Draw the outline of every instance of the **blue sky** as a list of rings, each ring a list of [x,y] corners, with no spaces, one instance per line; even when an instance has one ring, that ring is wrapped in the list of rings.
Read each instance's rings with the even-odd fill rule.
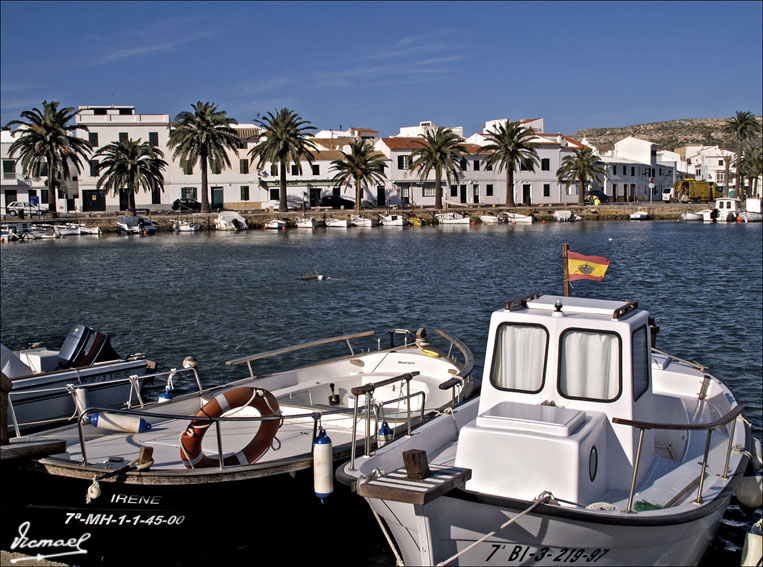
[[[137,113],[166,113],[172,118],[198,100],[214,102],[239,122],[251,122],[256,115],[288,106],[319,129],[358,127],[373,128],[384,136],[427,119],[444,126],[463,126],[466,135],[480,130],[487,119],[544,117],[546,131],[571,134],[583,128],[610,127],[684,118],[731,117],[738,109],[760,114],[763,97],[762,2],[137,2],[1,2],[0,121],[4,124],[45,100],[58,100],[64,105],[135,105]]]

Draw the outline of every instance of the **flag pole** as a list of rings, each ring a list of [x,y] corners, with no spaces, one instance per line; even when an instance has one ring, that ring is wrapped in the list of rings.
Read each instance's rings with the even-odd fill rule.
[[[564,276],[564,296],[567,297],[569,296],[569,283],[568,260],[568,243],[563,243],[563,262],[564,266],[563,270]]]

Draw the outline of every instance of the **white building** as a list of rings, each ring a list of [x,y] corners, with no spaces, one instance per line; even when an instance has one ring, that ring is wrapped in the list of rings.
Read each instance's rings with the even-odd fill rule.
[[[614,149],[601,156],[602,160],[607,165],[607,173],[600,189],[615,200],[626,201],[660,201],[663,189],[673,187],[675,176],[675,167],[669,162],[659,162],[658,157],[657,144],[629,136],[615,143]]]
[[[686,146],[684,150],[688,167],[688,176],[701,181],[715,182],[718,187],[728,194],[729,190],[736,190],[736,175],[731,175],[730,183],[727,183],[726,176],[727,166],[730,174],[736,172],[734,165],[736,161],[736,153],[722,149],[718,146],[705,146],[696,144]]]

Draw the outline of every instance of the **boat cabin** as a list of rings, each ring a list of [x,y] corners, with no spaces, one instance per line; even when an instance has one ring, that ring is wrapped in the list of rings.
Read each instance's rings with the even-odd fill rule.
[[[502,496],[533,498],[546,489],[558,497],[576,502],[591,502],[606,491],[629,489],[638,446],[638,431],[631,427],[612,423],[612,417],[653,422],[655,405],[651,376],[651,332],[648,312],[638,309],[636,303],[554,296],[534,295],[507,303],[506,308],[492,314],[487,346],[478,417],[460,432],[455,466],[473,469],[466,489]],[[653,433],[647,430],[642,450],[640,479],[654,456]]]

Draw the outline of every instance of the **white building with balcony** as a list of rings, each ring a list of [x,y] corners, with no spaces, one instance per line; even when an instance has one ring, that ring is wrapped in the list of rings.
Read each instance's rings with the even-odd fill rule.
[[[622,201],[660,201],[663,189],[672,188],[675,180],[675,166],[668,161],[662,162],[658,160],[658,146],[652,142],[629,136],[615,143],[614,149],[601,156],[602,160],[606,165],[607,172],[600,189],[615,200]]]

